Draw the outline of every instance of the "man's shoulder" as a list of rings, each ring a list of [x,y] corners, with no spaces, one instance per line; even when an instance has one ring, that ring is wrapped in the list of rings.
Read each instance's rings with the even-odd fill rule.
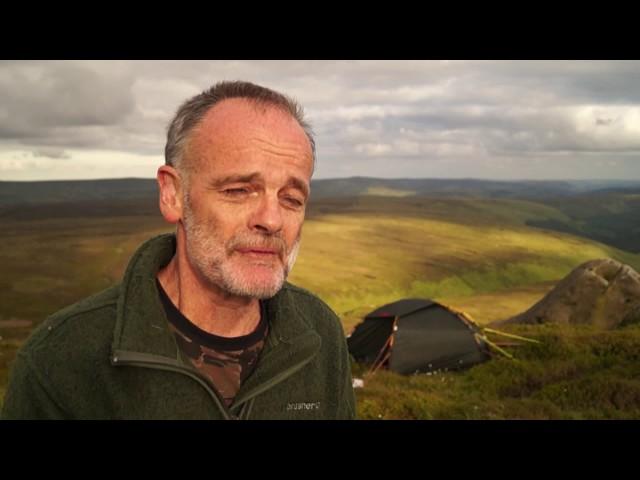
[[[323,311],[329,314],[335,315],[332,309],[317,295],[303,288],[290,283],[286,282],[282,289],[285,294],[289,296],[289,298],[298,304],[304,304]]]
[[[3,408],[10,406],[1,414],[10,418],[60,418],[73,413],[76,402],[85,403],[97,379],[104,375],[105,369],[110,365],[109,360],[116,316],[119,287],[115,286],[86,298],[60,310],[46,318],[33,332],[18,352],[14,362]]]
[[[87,346],[89,350],[94,349],[97,342],[105,342],[112,335],[115,325],[118,298],[120,289],[120,285],[116,285],[85,298],[50,315],[34,330],[22,348],[22,353],[39,354],[50,352],[63,351],[60,349],[83,350],[82,345]]]
[[[282,290],[283,295],[304,318],[312,322],[314,327],[329,327],[333,329],[338,329],[342,332],[342,325],[338,316],[327,303],[315,294],[301,287],[286,282]]]
[[[75,303],[65,307],[58,311],[52,314],[49,318],[54,319],[59,321],[103,310],[110,310],[116,306],[118,300],[120,289],[120,283],[99,292],[84,298]]]

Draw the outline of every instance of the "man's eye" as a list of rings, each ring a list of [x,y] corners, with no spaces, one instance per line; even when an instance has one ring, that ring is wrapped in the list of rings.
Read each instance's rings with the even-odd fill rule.
[[[303,206],[304,204],[304,202],[294,197],[285,197],[284,200],[290,205],[294,207],[299,208]]]
[[[238,196],[242,195],[247,194],[249,193],[249,189],[245,188],[233,188],[229,189],[224,189],[223,193],[230,196]]]

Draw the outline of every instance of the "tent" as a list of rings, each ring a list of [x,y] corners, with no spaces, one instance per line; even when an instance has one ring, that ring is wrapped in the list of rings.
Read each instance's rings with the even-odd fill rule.
[[[485,361],[490,358],[488,341],[482,331],[469,316],[464,313],[427,299],[403,299],[383,306],[366,315],[363,321],[357,325],[347,340],[349,351],[357,362],[371,365],[372,372],[381,366],[402,374],[425,373],[441,370],[455,370],[469,367]]]

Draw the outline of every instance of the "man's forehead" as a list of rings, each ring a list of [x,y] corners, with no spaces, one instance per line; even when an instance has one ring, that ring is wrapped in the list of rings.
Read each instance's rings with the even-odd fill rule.
[[[199,124],[200,129],[209,132],[224,132],[230,130],[239,130],[253,126],[261,126],[285,130],[287,129],[304,134],[303,130],[293,116],[282,108],[275,105],[263,103],[244,98],[232,98],[223,100],[209,109],[205,114]]]
[[[224,100],[210,109],[195,129],[189,142],[191,153],[201,159],[205,158],[210,161],[209,154],[216,151],[222,154],[226,151],[240,151],[256,147],[304,159],[312,163],[313,156],[309,140],[304,130],[290,114],[275,106],[270,105],[264,106],[243,98],[234,98]]]

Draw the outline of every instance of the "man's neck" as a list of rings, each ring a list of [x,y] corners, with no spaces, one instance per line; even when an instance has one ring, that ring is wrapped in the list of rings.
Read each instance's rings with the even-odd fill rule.
[[[258,299],[231,295],[215,286],[209,285],[202,281],[193,270],[186,259],[176,253],[168,265],[158,272],[157,278],[170,299],[183,315],[201,329],[212,334],[225,337],[236,337],[246,335],[254,331],[260,320],[260,308]]]

